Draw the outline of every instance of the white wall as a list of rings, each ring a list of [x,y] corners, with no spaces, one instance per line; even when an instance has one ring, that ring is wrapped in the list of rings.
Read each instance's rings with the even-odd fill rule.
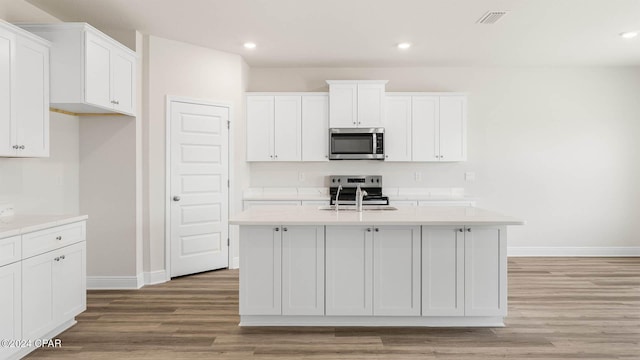
[[[143,179],[145,190],[143,199],[145,216],[144,223],[145,271],[155,272],[165,269],[165,111],[167,96],[180,96],[215,101],[230,102],[232,106],[232,135],[234,172],[233,176],[231,209],[240,208],[242,189],[248,185],[248,167],[245,163],[244,117],[242,111],[243,93],[247,69],[246,65],[240,56],[152,36],[145,36],[145,52],[143,108],[144,113],[143,134],[143,156],[145,165]],[[232,248],[237,249],[235,243]]]
[[[270,164],[251,164],[251,186],[325,186],[324,177],[329,174],[368,173],[383,175],[386,187],[464,187],[470,195],[481,198],[478,205],[526,219],[527,226],[510,228],[510,246],[529,247],[613,247],[640,246],[638,219],[640,215],[640,96],[640,68],[276,68],[252,68],[249,91],[328,91],[325,79],[388,79],[387,91],[469,91],[468,162],[450,164],[350,162]],[[476,182],[464,182],[465,171],[476,172]],[[414,181],[415,171],[422,172],[422,181]],[[298,182],[299,171],[305,172],[305,182]]]
[[[89,287],[98,287],[103,285],[90,278],[96,276],[127,276],[133,279],[131,283],[134,287],[137,273],[136,260],[136,160],[135,152],[136,144],[136,119],[128,116],[84,116],[80,121],[80,213],[89,215],[87,226],[87,274],[90,279]]]
[[[79,121],[77,117],[51,113],[50,130],[50,158],[0,158],[0,202],[9,202],[14,204],[16,214],[79,214],[79,168],[78,164],[79,150],[78,140],[79,128]]]

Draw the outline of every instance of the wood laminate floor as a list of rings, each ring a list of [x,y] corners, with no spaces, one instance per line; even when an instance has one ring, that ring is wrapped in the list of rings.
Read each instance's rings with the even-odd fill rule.
[[[62,348],[40,349],[28,356],[33,359],[334,359],[640,359],[640,258],[510,258],[509,263],[509,314],[504,328],[336,328],[332,327],[238,328],[238,270],[222,270],[180,278],[164,284],[146,287],[137,291],[90,291],[88,295],[88,310],[77,318],[78,324],[57,337],[62,340]]]

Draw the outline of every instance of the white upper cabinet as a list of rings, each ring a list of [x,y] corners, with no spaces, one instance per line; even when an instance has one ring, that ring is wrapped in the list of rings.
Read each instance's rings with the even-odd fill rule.
[[[329,85],[329,123],[331,128],[377,127],[383,127],[385,111],[385,85],[388,81],[377,81],[326,80]]]
[[[301,161],[301,96],[276,96],[250,95],[246,97],[247,113],[247,161]]]
[[[413,126],[412,141],[412,157],[414,161],[439,161],[439,131],[438,127],[439,117],[439,96],[412,96],[412,122]]]
[[[276,93],[255,93],[246,95],[247,143],[247,161],[328,161],[328,98],[326,94]]]
[[[412,115],[411,110],[412,100],[412,96],[386,96],[386,103],[385,132],[385,160],[390,161],[412,161]],[[417,141],[424,141],[424,139],[417,139]]]
[[[21,29],[0,21],[0,156],[19,157],[49,157],[49,55],[50,43]]]
[[[275,96],[275,103],[274,130],[274,155],[276,161],[301,161],[301,119],[302,115],[301,96]]]
[[[302,98],[302,161],[328,161],[328,155],[329,103],[329,99],[328,95],[304,95]]]
[[[465,161],[467,154],[466,142],[467,104],[467,95],[459,94],[431,93],[388,93],[386,98],[385,139],[387,161],[440,162]]]
[[[59,23],[61,24],[19,25],[25,29],[53,42],[51,68],[51,102],[53,107],[78,114],[121,113],[128,115],[135,115],[136,53],[86,23]]]
[[[441,96],[439,100],[439,139],[439,156],[440,161],[465,161],[467,156],[466,139],[467,96]]]

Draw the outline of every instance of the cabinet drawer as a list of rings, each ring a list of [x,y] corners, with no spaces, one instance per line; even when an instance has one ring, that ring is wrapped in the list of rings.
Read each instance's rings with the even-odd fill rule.
[[[0,266],[12,263],[21,260],[21,236],[14,236],[12,237],[0,239]]]
[[[23,258],[26,258],[63,247],[72,244],[82,241],[86,239],[86,231],[85,222],[79,222],[25,234],[22,237],[22,248]]]

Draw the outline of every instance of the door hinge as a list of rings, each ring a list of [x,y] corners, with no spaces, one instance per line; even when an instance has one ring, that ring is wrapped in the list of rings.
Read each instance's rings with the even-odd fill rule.
[[[230,186],[230,180],[228,180],[227,183],[228,189]]]
[[[227,128],[230,129],[230,120],[227,120]]]

